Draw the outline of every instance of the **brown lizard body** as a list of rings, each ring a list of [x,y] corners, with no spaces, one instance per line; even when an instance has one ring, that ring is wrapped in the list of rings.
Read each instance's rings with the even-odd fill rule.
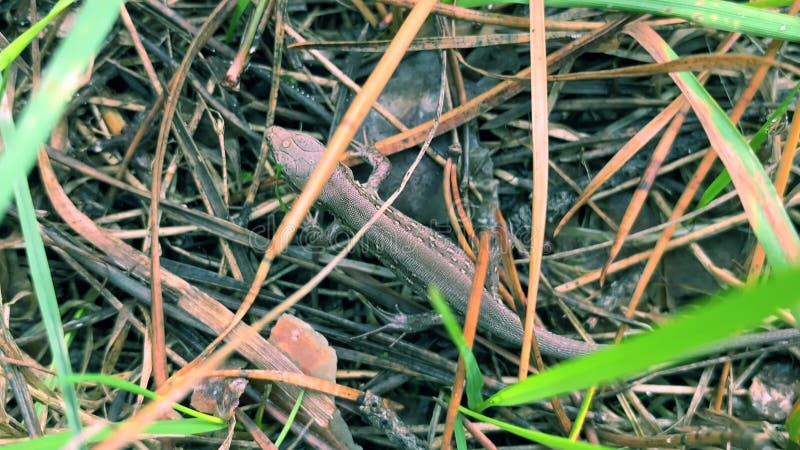
[[[370,253],[398,275],[401,280],[416,290],[426,292],[429,285],[437,286],[451,306],[461,314],[465,313],[475,266],[464,252],[448,239],[390,207],[365,234],[361,243]],[[360,229],[378,210],[383,203],[375,194],[361,186],[354,178],[349,168],[340,163],[317,200],[318,205],[331,213],[346,227],[353,231]],[[299,191],[303,188],[325,149],[319,141],[309,135],[274,126],[268,132],[271,159],[282,166],[285,179]],[[520,348],[523,332],[519,317],[484,288],[481,305],[479,327],[497,336],[507,343]],[[570,339],[537,327],[536,332],[539,347],[542,353],[560,358],[569,358],[593,352],[605,346]],[[726,341],[717,350],[798,338],[800,334],[797,330],[789,329],[742,336]]]

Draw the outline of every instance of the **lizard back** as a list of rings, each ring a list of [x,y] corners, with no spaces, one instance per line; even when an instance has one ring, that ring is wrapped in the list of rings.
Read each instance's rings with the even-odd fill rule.
[[[401,280],[416,290],[426,292],[429,285],[436,285],[450,305],[462,315],[465,313],[475,266],[464,252],[447,238],[390,207],[365,234],[361,244],[371,255],[378,259],[399,276]],[[349,168],[339,164],[317,200],[319,206],[333,214],[341,223],[352,231],[358,230],[377,212],[383,203],[376,195],[362,187],[354,178]],[[298,190],[302,189],[319,161],[325,147],[317,140],[306,134],[273,126],[268,133],[271,159],[281,165],[286,180]],[[481,305],[479,327],[497,336],[507,343],[519,347],[523,333],[520,318],[484,288]],[[600,346],[566,338],[537,327],[536,333],[541,351],[546,354],[562,358],[568,358],[592,352]]]

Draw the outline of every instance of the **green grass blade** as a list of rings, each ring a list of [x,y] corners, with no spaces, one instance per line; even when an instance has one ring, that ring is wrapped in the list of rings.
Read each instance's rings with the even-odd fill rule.
[[[175,436],[182,436],[202,434],[227,429],[227,424],[212,423],[198,419],[179,419],[175,420],[157,421],[149,425],[144,433],[149,435],[158,436],[170,435]],[[62,449],[73,436],[68,432],[60,432],[3,446],[3,450],[55,450]],[[113,427],[109,425],[93,435],[87,441],[91,443],[97,443],[110,436]]]
[[[65,341],[59,307],[54,288],[47,258],[43,242],[41,238],[30,191],[26,179],[19,180],[15,189],[16,203],[25,242],[25,249],[30,269],[30,273],[40,310],[57,374],[56,381],[61,391],[65,407],[65,415],[72,433],[76,434],[80,432],[81,426],[79,411],[80,407],[74,387],[66,380],[72,373],[68,350]],[[2,127],[4,136],[9,124],[6,121]]]
[[[790,414],[785,423],[786,429],[789,435],[790,442],[800,442],[800,404],[796,403],[795,404],[792,409]]]
[[[771,8],[786,7],[790,6],[794,2],[791,0],[757,0],[748,2],[749,6],[761,8]]]
[[[741,3],[719,0],[696,1],[692,0],[652,0],[648,1],[632,0],[546,0],[545,5],[550,7],[610,9],[634,13],[656,15],[681,18],[705,27],[709,28],[758,36],[782,39],[795,42],[800,41],[800,18],[761,9]],[[528,0],[459,0],[458,6],[470,8],[493,4],[512,3],[527,4]],[[453,3],[451,0],[443,3]]]
[[[463,422],[463,418],[462,414],[457,414],[454,428],[453,432],[457,450],[468,450],[466,435],[464,428]]]
[[[68,349],[65,340],[58,302],[53,285],[52,278],[33,203],[27,179],[23,178],[15,182],[14,191],[21,229],[22,229],[29,269],[41,316],[45,328],[54,366],[56,370],[56,383],[61,390],[65,415],[70,430],[76,434],[82,429],[79,413],[80,407],[74,387],[66,379],[72,372]],[[8,146],[8,137],[15,133],[10,104],[4,99],[0,111],[0,130],[4,148]],[[8,70],[4,70],[2,76],[3,80],[7,79]]]
[[[751,139],[749,145],[752,151],[757,152],[768,136],[770,128],[776,120],[778,120],[785,115],[789,107],[800,89],[800,83],[798,83],[783,100],[776,110],[772,112],[765,122]],[[702,196],[695,210],[698,210],[704,207],[716,198],[730,184],[731,180],[729,172],[725,168],[710,184]]]
[[[443,320],[443,325],[458,349],[465,362],[466,384],[466,391],[468,403],[472,409],[483,401],[481,391],[483,387],[483,378],[476,360],[461,331],[458,321],[448,306],[444,298],[436,286],[430,286],[428,291],[430,300],[435,310],[439,313]]]
[[[550,449],[577,450],[614,450],[610,447],[597,445],[597,446],[583,442],[575,442],[563,437],[555,436],[521,427],[504,422],[461,407],[460,410],[461,413],[486,423],[494,425],[504,430],[529,440],[543,445]]]
[[[102,384],[113,388],[127,391],[144,397],[152,400],[159,398],[158,394],[129,381],[105,374],[99,374],[86,373],[82,374],[75,374],[70,376],[67,381],[74,383],[86,382]],[[225,421],[217,417],[203,413],[176,403],[172,407],[177,411],[201,420],[216,424],[224,424]]]
[[[777,195],[772,182],[759,161],[752,152],[747,142],[719,105],[691,72],[678,72],[669,74],[689,103],[707,135],[711,145],[729,172],[753,232],[762,246],[772,268],[780,271],[789,268],[792,262],[800,258],[800,240],[783,204],[782,198]],[[629,31],[645,49],[659,61],[666,61],[676,59],[677,55],[661,37],[652,29],[644,26],[632,26]]]
[[[231,42],[232,38],[240,19],[244,12],[249,2],[248,0],[238,0],[235,8],[231,14],[228,26],[226,29],[225,36],[224,40],[226,43]]]
[[[593,385],[617,381],[671,361],[677,361],[689,358],[711,348],[711,344],[757,326],[762,318],[774,313],[778,308],[790,308],[800,304],[800,268],[782,272],[766,282],[750,289],[737,291],[725,296],[718,296],[690,314],[684,314],[672,320],[656,331],[628,339],[620,345],[611,347],[582,358],[571,360],[502,390],[485,401],[481,409],[493,406],[509,406],[529,403],[564,393],[587,388]]]
[[[279,183],[283,178],[282,170],[283,171],[282,165],[276,163],[275,170],[275,175],[274,194],[276,199],[277,199],[282,212],[285,214],[289,212],[289,207],[285,203],[279,189]]]
[[[87,0],[78,15],[70,33],[56,51],[43,76],[39,89],[24,109],[17,124],[16,132],[3,137],[7,146],[0,158],[0,221],[2,219],[11,199],[12,192],[17,183],[24,182],[36,158],[36,153],[45,142],[73,95],[79,87],[79,82],[91,59],[98,51],[117,18],[123,0]]]
[[[274,443],[276,447],[280,447],[283,442],[288,435],[299,411],[300,406],[301,406],[305,391],[301,390],[289,415],[286,422],[283,427],[278,437]]]
[[[11,64],[43,29],[59,15],[62,11],[75,2],[75,0],[60,0],[50,11],[47,16],[36,23],[24,32],[7,47],[0,52],[0,70],[3,70]]]

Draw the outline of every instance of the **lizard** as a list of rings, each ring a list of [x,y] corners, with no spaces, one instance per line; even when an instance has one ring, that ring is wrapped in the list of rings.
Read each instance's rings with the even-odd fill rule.
[[[394,272],[401,280],[418,292],[427,292],[429,284],[438,287],[450,306],[463,316],[466,310],[475,268],[471,259],[450,240],[390,207],[364,235],[360,245]],[[354,232],[362,227],[379,209],[383,202],[374,191],[357,182],[348,166],[339,163],[317,200],[317,205],[328,211],[345,227]],[[270,161],[281,165],[284,178],[295,189],[302,190],[325,150],[325,146],[309,134],[273,126],[266,132]],[[519,348],[522,344],[523,330],[520,317],[484,287],[480,310],[479,329],[489,332],[507,344]],[[540,351],[544,354],[563,359],[585,355],[607,346],[581,341],[553,333],[537,325],[535,330]],[[716,351],[786,340],[800,340],[800,332],[794,328],[733,337],[714,347]]]

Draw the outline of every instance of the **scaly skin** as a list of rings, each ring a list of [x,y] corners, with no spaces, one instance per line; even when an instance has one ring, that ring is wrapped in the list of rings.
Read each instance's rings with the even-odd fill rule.
[[[465,313],[475,266],[464,252],[448,239],[391,208],[364,234],[361,244],[370,253],[397,274],[400,279],[416,290],[425,292],[430,284],[437,286],[451,306],[461,314]],[[349,168],[339,164],[317,200],[318,205],[333,214],[342,224],[355,233],[378,211],[383,202],[373,193],[363,188],[354,178]],[[271,159],[282,165],[284,177],[295,189],[302,190],[319,161],[325,148],[317,139],[303,133],[274,126],[268,132]],[[500,338],[506,343],[520,348],[523,331],[519,317],[484,288],[481,306],[479,328]],[[605,346],[570,339],[537,327],[536,331],[539,347],[542,353],[559,358],[569,358],[590,353]],[[716,347],[716,351],[745,346],[799,338],[798,330],[790,329],[749,335],[733,338]]]

